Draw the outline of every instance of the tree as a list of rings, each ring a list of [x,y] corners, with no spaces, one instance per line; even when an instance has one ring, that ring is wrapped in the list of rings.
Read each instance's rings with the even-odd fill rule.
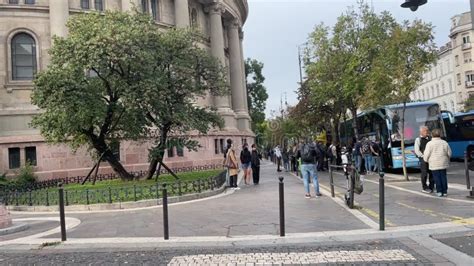
[[[55,37],[53,46],[50,50],[51,62],[46,70],[38,74],[35,80],[35,88],[32,95],[32,102],[44,111],[33,118],[32,125],[39,128],[46,141],[53,143],[66,143],[74,150],[84,145],[90,150],[95,150],[96,157],[102,157],[122,179],[133,179],[112,152],[110,147],[111,143],[122,140],[137,140],[144,136],[148,124],[141,110],[131,103],[130,93],[140,88],[149,59],[147,53],[150,42],[159,32],[150,17],[139,14],[132,15],[118,12],[105,12],[105,14],[94,13],[74,15],[68,22],[69,35],[65,38]]]
[[[474,94],[470,94],[468,99],[465,101],[464,106],[464,112],[468,112],[472,110],[474,110]]]
[[[437,51],[433,35],[433,28],[431,24],[426,24],[419,20],[412,21],[414,22],[404,21],[402,25],[397,25],[392,32],[391,37],[384,44],[386,51],[375,60],[372,81],[369,85],[369,91],[379,103],[389,102],[396,103],[401,103],[403,106],[400,122],[401,126],[401,144],[404,176],[408,180],[406,167],[405,146],[405,115],[406,103],[410,101],[410,95],[418,86],[422,81],[423,75],[437,59]]]
[[[208,107],[201,107],[196,104],[196,98],[205,97],[208,92],[212,95],[222,95],[228,93],[228,88],[225,77],[225,70],[216,59],[203,49],[198,46],[198,35],[189,30],[173,29],[151,39],[148,66],[143,74],[146,78],[133,93],[133,104],[142,111],[147,120],[158,133],[150,135],[153,145],[149,150],[149,156],[150,164],[148,170],[147,178],[152,178],[156,171],[159,164],[166,167],[163,163],[164,153],[167,148],[174,148],[168,145],[170,136],[173,140],[172,144],[195,151],[199,146],[197,141],[191,139],[190,134],[206,134],[212,127],[221,127],[223,123],[222,119],[215,110]]]
[[[248,107],[252,121],[252,129],[258,134],[256,131],[258,130],[258,125],[265,121],[265,112],[266,102],[269,96],[265,87],[263,84],[265,80],[265,78],[262,73],[264,65],[260,62],[254,59],[248,58],[245,62],[245,69],[246,85],[248,97]]]

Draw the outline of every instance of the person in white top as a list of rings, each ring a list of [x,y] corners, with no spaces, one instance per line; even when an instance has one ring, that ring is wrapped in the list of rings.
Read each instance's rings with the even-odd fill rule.
[[[447,142],[441,139],[441,132],[438,128],[432,131],[432,140],[426,144],[426,147],[423,154],[423,159],[427,162],[435,180],[437,193],[439,197],[447,196],[447,191],[448,187],[447,182],[447,169],[449,166],[450,159],[452,152]]]
[[[279,168],[281,168],[281,161],[282,155],[279,145],[277,145],[274,149],[274,151],[276,159],[277,167],[277,171],[279,172],[283,171]]]

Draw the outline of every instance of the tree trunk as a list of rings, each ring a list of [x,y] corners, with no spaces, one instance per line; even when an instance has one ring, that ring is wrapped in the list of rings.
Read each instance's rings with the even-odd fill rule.
[[[403,174],[406,180],[409,181],[409,178],[407,174],[406,162],[405,149],[405,142],[404,144],[405,138],[404,130],[405,128],[405,115],[406,105],[406,101],[404,101],[403,104],[401,122],[401,146],[402,162]]]
[[[157,169],[158,163],[163,161],[167,140],[167,136],[169,132],[170,128],[169,126],[165,126],[160,129],[160,139],[157,147],[155,147],[159,150],[158,156],[151,158],[146,179],[152,179]]]
[[[134,176],[127,171],[120,162],[114,155],[109,148],[103,139],[92,134],[89,135],[89,136],[92,142],[94,148],[97,150],[99,154],[103,154],[103,159],[108,162],[114,172],[118,175],[119,175],[122,180],[133,180]]]
[[[152,158],[154,159],[151,159],[148,169],[147,176],[146,174],[146,179],[148,180],[152,179],[157,169],[157,166],[159,162],[157,158]]]
[[[352,125],[354,133],[354,136],[357,142],[359,140],[359,136],[357,126],[357,108],[351,108],[352,120]],[[354,144],[355,146],[355,143]]]

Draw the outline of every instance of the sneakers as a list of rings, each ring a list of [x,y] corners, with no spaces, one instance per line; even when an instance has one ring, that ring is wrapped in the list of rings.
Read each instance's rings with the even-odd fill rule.
[[[437,195],[436,193],[437,197],[443,197],[443,193],[437,193]]]
[[[311,195],[309,194],[305,194],[305,198],[309,199],[310,197],[311,199]]]
[[[317,192],[316,197],[321,197],[323,195],[320,193],[318,193]]]
[[[423,189],[422,192],[428,194],[433,193],[433,191],[429,189]]]
[[[445,193],[444,192],[443,197],[447,197],[448,195],[449,194]]]

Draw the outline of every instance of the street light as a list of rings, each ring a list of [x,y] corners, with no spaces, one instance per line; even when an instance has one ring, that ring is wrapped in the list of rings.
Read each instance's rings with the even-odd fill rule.
[[[306,42],[297,46],[298,48],[298,54],[299,66],[300,82],[300,86],[304,85],[303,84],[302,66],[301,49],[302,46],[307,46],[308,44],[308,42]]]
[[[406,8],[410,8],[410,10],[414,12],[415,11],[419,8],[418,7],[427,3],[427,0],[405,0],[405,3],[401,4],[401,7]]]

